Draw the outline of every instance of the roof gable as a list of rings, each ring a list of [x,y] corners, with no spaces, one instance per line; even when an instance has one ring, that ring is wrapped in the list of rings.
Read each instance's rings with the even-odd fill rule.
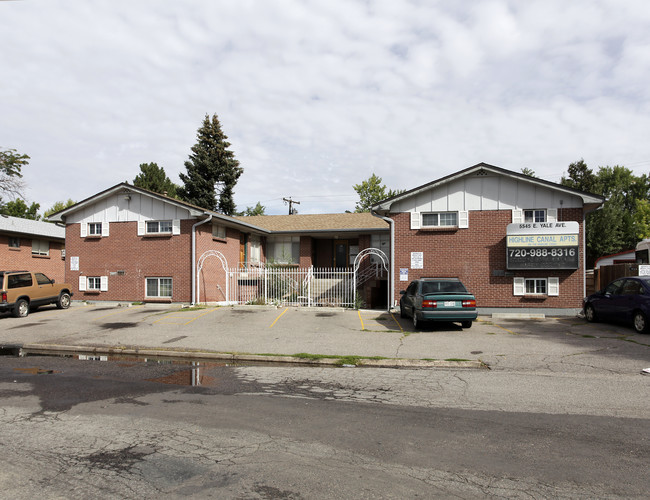
[[[596,208],[604,202],[603,197],[574,189],[551,182],[484,163],[480,163],[476,165],[412,189],[388,199],[384,200],[372,207],[374,211],[385,213],[393,211],[408,211],[405,207],[426,205],[425,200],[431,199],[431,210],[450,210],[449,204],[458,204],[463,196],[464,209],[489,209],[523,207],[522,203],[534,204],[525,208],[535,207],[535,203],[547,203],[538,207],[548,206],[548,202],[560,205],[568,201],[588,209]],[[503,180],[498,183],[492,183],[479,181],[488,178]],[[531,193],[537,194],[541,201],[531,200]],[[521,188],[520,200],[516,199],[517,187]],[[481,197],[480,203],[473,202],[472,197]]]

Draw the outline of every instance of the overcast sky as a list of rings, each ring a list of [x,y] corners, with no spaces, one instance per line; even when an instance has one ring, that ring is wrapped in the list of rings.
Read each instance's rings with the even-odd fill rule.
[[[300,0],[27,0],[0,2],[0,149],[14,148],[32,158],[24,174],[27,201],[41,203],[41,212],[60,199],[79,201],[123,181],[132,182],[143,162],[157,162],[177,184],[204,116],[216,114],[244,171],[234,191],[239,210],[261,201],[270,214],[286,213],[283,196],[300,201],[300,214],[352,211],[357,197],[352,187],[376,173],[389,188],[409,189],[481,162],[517,171],[527,166],[543,178],[557,183],[571,162],[584,158],[590,167],[624,165],[639,174],[650,172],[650,8],[646,0],[408,1]]]

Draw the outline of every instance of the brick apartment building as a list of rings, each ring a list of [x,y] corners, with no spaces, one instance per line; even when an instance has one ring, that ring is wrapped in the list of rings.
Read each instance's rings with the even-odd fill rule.
[[[289,266],[349,267],[358,253],[369,246],[388,246],[388,223],[369,214],[336,214],[246,217],[230,217],[124,183],[121,183],[82,201],[51,216],[51,220],[65,223],[68,262],[65,272],[67,281],[73,285],[75,300],[90,300],[168,302],[223,302],[233,299],[226,296],[227,285],[224,268],[253,268],[269,261]]]
[[[605,201],[602,197],[486,164],[481,163],[457,173],[423,185],[381,202],[372,209],[375,213],[390,220],[393,245],[391,295],[395,304],[399,299],[399,291],[405,289],[412,280],[421,277],[459,277],[476,297],[482,314],[492,309],[515,308],[549,312],[580,308],[585,293],[584,220],[586,213],[599,207]]]
[[[75,286],[75,299],[128,301],[221,302],[229,300],[224,267],[250,268],[271,263],[305,267],[349,268],[362,250],[377,247],[390,257],[390,280],[380,279],[362,291],[366,304],[378,306],[389,298],[393,305],[399,301],[399,292],[418,276],[459,277],[476,297],[482,314],[494,309],[515,308],[550,313],[578,309],[585,293],[584,252],[584,215],[602,205],[604,198],[482,163],[388,199],[373,207],[373,213],[230,217],[124,183],[119,184],[53,215],[52,219],[65,223],[67,255],[66,280]]]
[[[65,231],[64,227],[50,223],[8,216],[0,214],[0,262],[3,270],[23,270],[41,272],[58,282],[63,282],[65,273]]]

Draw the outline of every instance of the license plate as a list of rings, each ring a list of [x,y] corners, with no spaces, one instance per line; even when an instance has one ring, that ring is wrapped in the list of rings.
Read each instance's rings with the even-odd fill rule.
[[[444,307],[456,307],[456,301],[444,301]]]

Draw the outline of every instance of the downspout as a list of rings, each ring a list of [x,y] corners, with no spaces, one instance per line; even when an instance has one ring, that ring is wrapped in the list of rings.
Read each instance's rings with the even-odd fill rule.
[[[391,304],[394,299],[394,293],[395,289],[394,280],[395,245],[394,226],[394,220],[390,218],[380,215],[378,213],[371,209],[371,214],[376,217],[380,218],[388,223],[390,228],[390,258],[389,287],[389,296],[387,304],[387,311],[390,312],[392,306]]]
[[[192,226],[191,253],[191,260],[192,258],[191,267],[191,284],[192,288],[191,299],[191,305],[195,305],[197,297],[196,296],[196,233],[196,229],[198,226],[211,221],[213,217],[210,213],[203,213],[208,216],[208,218],[198,222]]]

